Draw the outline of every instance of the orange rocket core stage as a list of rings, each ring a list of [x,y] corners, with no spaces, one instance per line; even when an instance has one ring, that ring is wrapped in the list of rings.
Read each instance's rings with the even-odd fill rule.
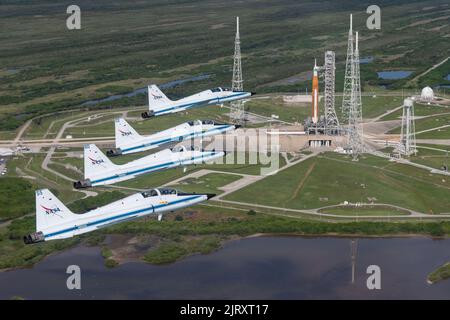
[[[316,62],[315,63],[313,71],[312,92],[312,121],[313,123],[317,123],[319,118],[319,89],[318,72],[318,68]]]

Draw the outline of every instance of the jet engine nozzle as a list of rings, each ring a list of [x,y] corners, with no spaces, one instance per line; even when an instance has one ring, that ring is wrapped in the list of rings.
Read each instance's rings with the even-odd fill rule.
[[[73,187],[76,189],[88,188],[92,186],[90,179],[86,179],[88,180],[81,180],[73,183]]]
[[[151,110],[147,112],[143,112],[141,115],[143,119],[145,119],[150,118],[155,116],[155,115],[153,110]]]
[[[108,157],[112,157],[121,155],[122,154],[122,150],[119,148],[115,149],[112,149],[107,151],[106,154]]]
[[[42,242],[45,240],[45,237],[43,233],[39,231],[39,232],[32,233],[23,237],[23,240],[25,244],[31,244],[35,243]]]

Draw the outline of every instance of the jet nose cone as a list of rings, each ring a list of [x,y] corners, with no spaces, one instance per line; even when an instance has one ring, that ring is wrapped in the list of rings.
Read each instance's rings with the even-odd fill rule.
[[[251,94],[250,92],[251,96],[256,95],[256,92],[251,92]]]
[[[238,129],[242,127],[242,125],[234,125],[235,129]]]
[[[216,194],[206,194],[208,200],[216,196]]]

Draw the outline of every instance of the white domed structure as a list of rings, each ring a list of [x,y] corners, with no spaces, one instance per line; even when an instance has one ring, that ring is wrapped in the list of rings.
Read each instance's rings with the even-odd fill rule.
[[[424,101],[429,102],[433,100],[434,98],[434,93],[432,89],[428,86],[424,88],[423,87],[421,94],[421,100]]]

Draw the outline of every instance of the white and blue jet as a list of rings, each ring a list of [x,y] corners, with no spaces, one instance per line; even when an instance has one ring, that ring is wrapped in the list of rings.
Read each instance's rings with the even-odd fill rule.
[[[175,101],[169,100],[160,89],[155,85],[150,85],[148,88],[148,95],[149,111],[142,113],[142,118],[148,118],[178,112],[197,107],[216,105],[222,105],[223,103],[246,98],[251,96],[252,92],[238,91],[232,91],[231,89],[219,87],[203,91],[187,97]]]
[[[106,153],[108,157],[135,153],[145,151],[156,148],[169,143],[178,143],[184,140],[190,139],[201,138],[209,136],[223,134],[229,131],[232,131],[240,127],[239,125],[217,123],[212,120],[201,120],[189,121],[168,129],[151,135],[145,136],[141,135],[123,118],[117,118],[115,121],[115,149],[109,150]]]
[[[36,232],[27,235],[23,237],[25,244],[30,244],[45,241],[68,238],[89,232],[118,223],[149,215],[156,215],[160,221],[163,213],[194,205],[207,200],[216,195],[213,194],[205,194],[183,193],[171,188],[159,188],[135,194],[87,212],[83,214],[74,214],[56,197],[47,189],[37,190],[35,195],[36,203]]]
[[[112,184],[131,179],[143,174],[159,171],[180,166],[184,166],[209,162],[225,156],[225,152],[208,151],[199,150],[195,148],[188,149],[183,146],[170,149],[165,149],[158,152],[121,165],[114,164],[94,144],[89,144],[84,146],[84,180],[73,182],[76,189]]]

